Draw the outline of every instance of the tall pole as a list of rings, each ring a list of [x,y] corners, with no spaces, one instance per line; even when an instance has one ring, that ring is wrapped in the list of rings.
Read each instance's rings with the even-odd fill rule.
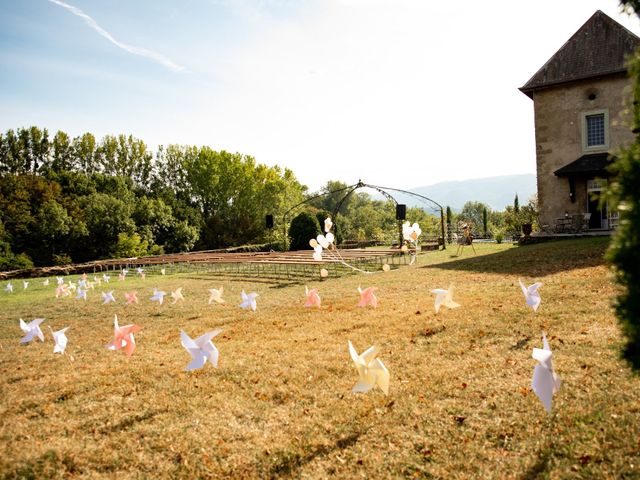
[[[444,212],[442,208],[443,207],[440,207],[441,221],[442,243],[443,241],[443,250],[446,249],[445,226],[444,228]]]

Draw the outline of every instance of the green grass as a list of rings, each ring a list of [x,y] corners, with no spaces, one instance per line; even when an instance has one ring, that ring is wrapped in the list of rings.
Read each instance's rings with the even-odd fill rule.
[[[477,256],[467,247],[459,258],[451,256],[455,249],[420,255],[418,265],[388,272],[312,281],[307,285],[319,288],[324,306],[319,310],[303,309],[304,285],[214,277],[201,272],[110,283],[120,304],[102,306],[96,289],[87,302],[53,298],[54,288],[34,279],[25,293],[17,281],[12,296],[0,290],[0,452],[0,478],[290,478],[597,478],[640,478],[640,382],[619,359],[620,335],[610,305],[617,289],[602,258],[607,239],[586,239],[519,247],[507,245],[476,245]],[[549,416],[529,388],[533,367],[532,348],[541,346],[540,330],[546,328],[563,384]],[[390,393],[352,394],[357,375],[347,351],[348,339],[361,351],[375,343],[381,347],[380,357],[392,374]],[[214,340],[220,351],[220,368],[183,372],[190,358],[179,342],[180,328],[194,337],[218,326],[225,331]],[[70,325],[68,356],[54,355],[50,334],[45,342],[20,347],[19,317],[28,320],[42,316],[55,329]],[[112,338],[114,313],[122,324],[137,322],[144,328],[136,337],[137,349],[131,358],[103,348]],[[542,304],[537,314],[526,308],[516,280],[520,277],[526,282],[542,281]],[[444,287],[455,285],[455,298],[463,307],[434,314],[431,288]],[[187,304],[157,306],[147,301],[156,286],[168,291],[182,285]],[[378,286],[379,308],[356,309],[357,287]],[[259,292],[257,313],[238,309],[240,290]],[[208,288],[225,288],[226,305],[207,305]],[[125,306],[123,291],[137,289],[140,305]]]

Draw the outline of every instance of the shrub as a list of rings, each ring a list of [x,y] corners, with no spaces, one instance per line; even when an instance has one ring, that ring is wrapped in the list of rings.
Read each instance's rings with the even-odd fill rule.
[[[615,177],[611,182],[608,197],[611,206],[619,211],[619,226],[613,237],[607,258],[612,262],[617,282],[622,287],[615,303],[616,314],[626,341],[623,347],[622,355],[635,371],[640,371],[640,187],[640,136],[636,133],[640,132],[640,54],[636,54],[629,64],[629,71],[633,82],[633,130],[636,134],[635,141],[621,153],[610,168]]]
[[[495,239],[496,243],[500,244],[503,242],[504,238],[504,230],[502,229],[496,229],[493,234]]]
[[[310,249],[309,240],[316,237],[321,231],[317,218],[313,215],[307,212],[303,212],[292,219],[289,231],[289,236],[291,240],[290,246],[290,250],[295,250]]]

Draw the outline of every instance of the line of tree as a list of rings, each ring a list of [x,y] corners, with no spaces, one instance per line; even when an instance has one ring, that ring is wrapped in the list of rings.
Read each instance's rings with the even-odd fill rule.
[[[0,133],[0,269],[6,269],[84,261],[103,258],[178,252],[196,249],[212,249],[255,242],[265,242],[268,235],[264,220],[267,213],[278,216],[304,198],[306,188],[298,182],[292,171],[258,164],[252,157],[203,147],[172,145],[160,147],[154,155],[142,141],[130,135],[106,136],[99,141],[89,132],[73,139],[60,130],[51,138],[45,128],[29,127]]]

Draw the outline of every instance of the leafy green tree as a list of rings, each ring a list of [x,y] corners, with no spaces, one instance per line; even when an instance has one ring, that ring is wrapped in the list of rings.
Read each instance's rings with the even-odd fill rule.
[[[112,255],[120,233],[133,234],[135,230],[135,225],[131,218],[132,206],[119,199],[103,193],[96,193],[79,199],[82,208],[84,220],[88,231],[88,236],[84,242],[79,256],[85,259],[94,258],[108,258]]]
[[[321,232],[320,226],[316,217],[312,213],[304,211],[302,212],[292,219],[289,229],[289,236],[291,240],[290,245],[290,250],[302,250],[311,248],[309,242],[312,238],[316,238]]]
[[[94,136],[90,133],[86,133],[81,136],[74,138],[72,144],[75,168],[84,173],[89,174],[95,173],[99,171],[98,164],[96,161],[96,141]]]
[[[125,258],[146,256],[149,251],[149,245],[147,241],[142,239],[137,233],[129,235],[126,233],[119,233],[117,242],[113,251],[113,257],[118,258]]]
[[[473,201],[469,201],[464,204],[462,209],[458,216],[458,220],[473,224],[474,228],[478,228],[482,224],[483,212],[485,208],[490,212],[490,208],[485,204],[481,202]]]
[[[519,203],[519,201],[517,193],[516,192],[514,199],[513,209],[516,214],[518,214],[520,210]]]
[[[615,303],[615,311],[625,339],[622,356],[636,372],[640,372],[640,187],[640,51],[631,58],[628,67],[633,84],[632,130],[636,135],[633,143],[619,154],[611,167],[611,171],[615,175],[610,183],[608,198],[611,208],[619,213],[619,225],[613,237],[607,256],[612,263],[617,281],[621,288]],[[640,14],[640,2],[623,0],[621,4]]]
[[[484,236],[487,236],[488,232],[488,215],[487,208],[485,207],[482,212],[482,218],[483,230]]]
[[[55,200],[48,200],[41,205],[36,214],[35,232],[39,237],[50,249],[50,259],[56,254],[55,248],[57,243],[62,239],[68,235],[71,229],[72,220],[64,207]]]
[[[74,154],[69,136],[64,132],[58,131],[54,137],[52,143],[52,157],[50,167],[55,172],[63,172],[72,170],[74,163]]]

